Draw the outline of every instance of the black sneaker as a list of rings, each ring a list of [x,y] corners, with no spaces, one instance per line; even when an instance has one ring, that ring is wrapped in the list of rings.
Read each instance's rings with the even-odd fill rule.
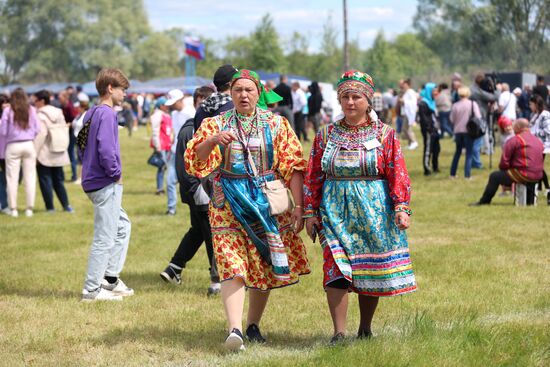
[[[176,271],[175,269],[170,266],[168,266],[164,271],[160,273],[160,276],[165,282],[170,283],[177,285],[181,284],[181,274]]]
[[[259,328],[256,324],[253,324],[249,325],[246,331],[246,334],[247,338],[250,342],[257,343],[265,343],[266,339],[261,335]]]
[[[373,336],[372,332],[369,330],[364,330],[360,329],[358,332],[357,337],[357,339],[364,339],[366,340],[372,338]]]
[[[330,346],[336,346],[344,342],[345,338],[345,335],[342,333],[338,333],[332,337],[329,343]]]
[[[243,336],[240,330],[234,327],[226,339],[224,344],[227,349],[233,351],[245,350]]]

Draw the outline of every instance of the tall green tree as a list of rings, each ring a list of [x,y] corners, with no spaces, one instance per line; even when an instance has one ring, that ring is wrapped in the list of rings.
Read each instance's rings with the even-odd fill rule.
[[[269,14],[265,14],[253,32],[250,37],[251,47],[250,51],[251,61],[250,68],[269,72],[278,71],[286,67],[285,60],[282,49],[280,45],[279,36],[276,29],[273,24],[273,19]]]
[[[91,2],[84,0],[51,0],[47,1],[29,0],[0,0],[0,64],[2,68],[2,78],[5,83],[19,80],[34,82],[56,79],[83,81],[93,78],[99,69],[106,66],[119,67],[128,73],[131,69],[133,61],[131,53],[139,41],[150,33],[149,27],[142,0],[119,0],[115,2],[108,0],[99,0]]]
[[[373,78],[378,89],[382,89],[397,84],[397,81],[403,77],[399,62],[399,58],[397,50],[392,45],[389,41],[386,40],[383,30],[380,30],[377,34],[371,48],[365,53],[365,63],[364,70],[368,72]]]
[[[323,32],[321,38],[320,52],[314,56],[314,62],[310,75],[314,80],[336,82],[341,74],[342,66],[343,65],[342,50],[338,45],[338,38],[339,32],[332,22],[332,18],[329,16],[323,25]]]
[[[131,71],[131,77],[143,80],[154,78],[170,77],[178,74],[178,51],[175,40],[167,34],[159,32],[155,32],[138,43],[135,48],[132,54],[133,58],[133,65]]]
[[[466,0],[419,0],[414,21],[414,27],[426,45],[441,57],[445,66],[466,68],[471,65],[477,65],[498,70],[509,70],[514,68],[525,71],[550,72],[550,67],[547,62],[545,68],[537,67],[541,59],[545,59],[549,50],[550,4],[549,0],[482,0],[478,1]]]

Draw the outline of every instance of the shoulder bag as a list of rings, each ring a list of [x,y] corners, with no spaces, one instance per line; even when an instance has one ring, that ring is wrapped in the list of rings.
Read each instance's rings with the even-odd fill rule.
[[[468,135],[473,139],[477,139],[485,134],[487,129],[487,125],[485,121],[481,118],[476,117],[474,111],[474,101],[471,101],[471,113],[468,121],[466,127]]]
[[[286,186],[283,179],[277,179],[270,181],[266,181],[261,184],[261,190],[266,196],[270,210],[270,215],[273,216],[281,214],[293,209],[294,207],[294,202],[291,191]],[[247,153],[248,160],[255,177],[259,177],[257,169],[253,160],[249,152]]]

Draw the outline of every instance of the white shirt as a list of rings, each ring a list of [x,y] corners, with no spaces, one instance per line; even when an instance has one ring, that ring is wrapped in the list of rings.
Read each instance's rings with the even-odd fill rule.
[[[411,87],[403,94],[403,101],[404,105],[402,111],[402,115],[405,115],[407,117],[410,126],[415,125],[418,101],[416,93]]]
[[[174,140],[171,147],[171,150],[174,154],[176,151],[177,141],[177,137],[181,128],[190,117],[186,112],[174,110],[171,114],[172,122],[172,126],[174,133]]]
[[[307,100],[304,91],[300,89],[295,90],[297,91],[292,91],[293,108],[291,112],[296,113],[302,111],[302,110],[307,103]]]
[[[517,100],[514,94],[509,91],[505,91],[501,93],[501,94],[498,100],[498,105],[505,110],[503,110],[502,114],[512,120],[516,120],[516,104]]]

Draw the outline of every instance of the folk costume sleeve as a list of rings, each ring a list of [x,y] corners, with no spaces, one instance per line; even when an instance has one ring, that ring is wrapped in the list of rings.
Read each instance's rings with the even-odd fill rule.
[[[199,178],[202,178],[207,176],[217,168],[222,163],[222,156],[219,146],[215,146],[211,152],[207,160],[203,161],[198,158],[196,151],[196,147],[210,137],[219,132],[219,126],[216,118],[206,118],[195,133],[194,137],[188,144],[184,154],[186,171],[189,175],[193,175]]]
[[[387,133],[383,139],[383,161],[382,168],[383,176],[387,179],[391,198],[396,212],[402,211],[412,215],[410,207],[410,180],[403,155],[401,149],[399,140],[396,135],[395,130],[391,129],[387,129]]]
[[[304,217],[307,218],[317,216],[319,215],[319,209],[322,199],[322,189],[326,177],[322,169],[321,163],[324,151],[326,136],[328,136],[328,128],[324,127],[319,131],[314,140],[304,181]]]

